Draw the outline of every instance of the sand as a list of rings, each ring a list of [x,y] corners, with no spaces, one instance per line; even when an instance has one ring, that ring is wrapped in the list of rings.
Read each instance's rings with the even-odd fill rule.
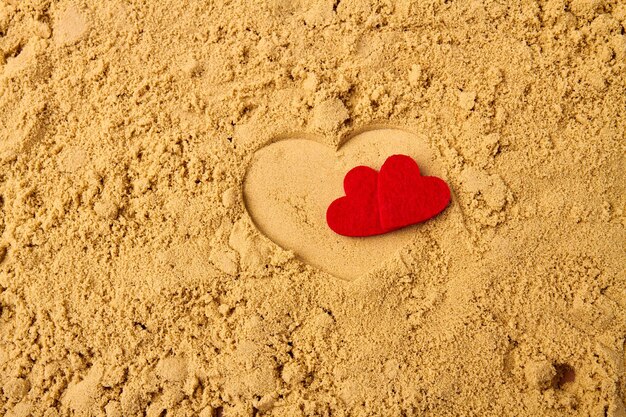
[[[626,179],[626,3],[619,0],[439,1],[377,0],[230,2],[109,0],[105,1],[4,0],[0,8],[0,416],[422,416],[626,416]],[[328,232],[322,215],[326,204],[341,195],[341,177],[356,163],[379,167],[388,154],[402,152],[415,156],[424,172],[444,177],[453,192],[451,206],[435,219],[388,235],[362,239],[343,238]]]

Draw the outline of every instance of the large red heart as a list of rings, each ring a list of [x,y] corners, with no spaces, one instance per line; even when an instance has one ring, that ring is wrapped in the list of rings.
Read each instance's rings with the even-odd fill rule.
[[[441,178],[421,175],[417,163],[411,158],[405,155],[393,155],[386,160],[379,173],[369,167],[359,166],[347,172],[344,182],[345,196],[333,201],[327,209],[327,222],[330,228],[340,235],[358,237],[377,235],[430,219],[445,209],[450,201],[450,191],[446,183]]]

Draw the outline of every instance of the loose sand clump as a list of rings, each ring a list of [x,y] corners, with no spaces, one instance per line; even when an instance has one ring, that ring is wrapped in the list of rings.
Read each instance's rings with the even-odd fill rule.
[[[0,415],[21,416],[349,416],[486,415],[496,416],[625,415],[626,261],[626,160],[626,4],[620,0],[458,1],[162,1],[9,0],[0,3]],[[382,127],[403,130],[433,156],[421,166],[445,178],[454,194],[451,206],[434,220],[407,230],[412,235],[385,253],[370,269],[348,244],[333,251],[334,260],[315,257],[315,245],[261,224],[245,190],[247,174],[267,146],[299,139],[314,142],[338,161],[384,158],[371,148],[349,156],[350,138]],[[278,192],[268,197],[297,213],[285,219],[305,230],[323,230],[324,220],[308,209],[318,201]],[[317,179],[321,191],[341,186],[338,176]],[[279,175],[286,159],[278,158],[268,174]],[[339,268],[343,257],[363,269]]]

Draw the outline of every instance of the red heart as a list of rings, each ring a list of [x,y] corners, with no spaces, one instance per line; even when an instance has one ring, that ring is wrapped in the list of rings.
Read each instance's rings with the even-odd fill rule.
[[[378,172],[373,169],[365,166],[357,166],[349,171],[344,178],[344,188],[346,195],[333,201],[327,209],[327,222],[331,229],[340,235],[358,237],[376,235],[386,232],[381,228],[377,197]]]
[[[332,202],[327,211],[327,222],[330,228],[337,233],[344,236],[361,237],[381,234],[430,219],[445,209],[450,201],[450,191],[446,183],[441,178],[421,175],[417,163],[406,155],[393,155],[386,160],[379,173],[369,167],[359,166],[349,171],[344,178],[344,189],[347,195]]]
[[[450,202],[450,191],[445,181],[437,177],[421,175],[417,163],[410,157],[403,155],[393,155],[387,159],[381,168],[378,178],[378,199],[380,218],[383,229],[390,231],[427,220],[435,216],[444,210]]]

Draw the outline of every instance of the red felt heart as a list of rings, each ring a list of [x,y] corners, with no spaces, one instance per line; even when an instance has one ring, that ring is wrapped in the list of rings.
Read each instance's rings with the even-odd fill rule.
[[[450,191],[446,183],[441,178],[421,175],[417,163],[406,155],[393,155],[386,160],[379,173],[369,167],[359,166],[349,171],[344,179],[344,188],[347,195],[332,202],[327,211],[327,222],[330,228],[337,233],[344,236],[361,237],[381,234],[430,219],[444,210],[450,201]]]
[[[357,166],[349,171],[344,178],[344,188],[346,195],[333,201],[328,208],[326,214],[327,222],[331,229],[340,235],[358,237],[376,235],[385,232],[381,229],[377,198],[377,189],[378,173],[374,169],[364,166]]]
[[[397,229],[427,220],[435,216],[444,210],[450,202],[450,191],[445,181],[437,177],[421,175],[417,163],[410,157],[403,155],[393,155],[387,159],[381,168],[378,178],[378,198],[380,221],[383,228],[388,231]]]

